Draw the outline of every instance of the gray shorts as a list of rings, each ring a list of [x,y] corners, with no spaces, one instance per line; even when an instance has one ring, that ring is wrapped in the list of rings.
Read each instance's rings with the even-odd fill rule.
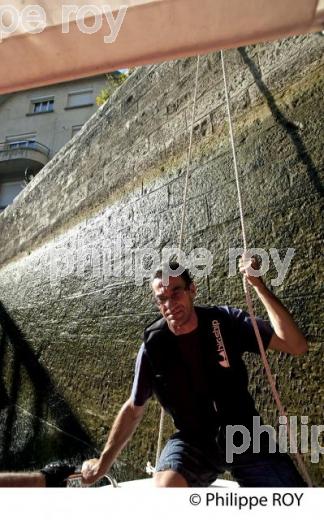
[[[230,471],[234,479],[243,487],[306,487],[306,484],[299,474],[288,454],[244,454],[231,464],[226,463],[224,459],[212,443],[193,443],[182,438],[179,432],[169,439],[161,454],[156,470],[157,472],[171,469],[182,475],[187,482],[189,487],[208,487],[213,482],[225,471]]]

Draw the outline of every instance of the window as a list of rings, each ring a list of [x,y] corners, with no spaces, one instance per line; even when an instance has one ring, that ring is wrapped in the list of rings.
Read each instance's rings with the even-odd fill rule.
[[[5,139],[6,143],[15,144],[13,143],[24,142],[35,141],[36,137],[36,133],[22,133],[24,134],[19,134],[8,136],[7,135]]]
[[[71,137],[74,137],[81,129],[83,125],[75,125],[73,126],[72,127],[72,133]]]
[[[48,113],[53,112],[54,108],[54,98],[50,97],[52,98],[44,98],[36,99],[31,101],[29,113],[26,115],[32,115],[37,114]]]
[[[5,151],[19,149],[28,149],[35,150],[49,157],[50,151],[47,146],[40,143],[36,140],[36,133],[28,133],[30,134],[24,133],[26,134],[22,134],[14,136],[7,136],[5,142],[0,145],[0,151]]]
[[[7,136],[5,142],[5,148],[7,149],[24,148],[33,148],[35,147],[36,135],[35,133],[30,133],[26,134],[27,133],[13,136]]]
[[[40,113],[47,112],[51,112],[53,111],[54,103],[54,99],[50,99],[46,101],[39,101],[33,102],[33,113]]]
[[[68,94],[67,109],[75,108],[85,106],[89,106],[93,105],[93,92],[92,88],[87,90],[79,91],[72,92]]]
[[[16,182],[5,182],[1,184],[0,185],[0,209],[3,209],[13,202],[14,198],[18,195],[23,188],[23,181],[18,181]]]
[[[19,148],[34,148],[35,146],[35,140],[30,140],[26,141],[19,141],[7,143],[10,149]]]

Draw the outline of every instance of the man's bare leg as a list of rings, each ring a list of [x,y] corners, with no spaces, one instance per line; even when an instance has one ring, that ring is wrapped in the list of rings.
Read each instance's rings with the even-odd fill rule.
[[[156,472],[153,478],[155,487],[189,487],[187,482],[185,478],[179,473],[173,470],[166,470],[164,471]]]

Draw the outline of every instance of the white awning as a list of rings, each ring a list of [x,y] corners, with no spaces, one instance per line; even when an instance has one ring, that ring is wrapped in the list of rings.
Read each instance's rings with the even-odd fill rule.
[[[0,94],[91,76],[118,69],[158,62],[220,49],[231,48],[258,42],[279,39],[290,35],[322,30],[324,18],[324,0],[90,0],[86,2],[79,0],[37,0],[38,10],[32,12],[24,0],[0,1],[0,30],[2,40],[0,44]],[[115,37],[115,42],[108,43]]]

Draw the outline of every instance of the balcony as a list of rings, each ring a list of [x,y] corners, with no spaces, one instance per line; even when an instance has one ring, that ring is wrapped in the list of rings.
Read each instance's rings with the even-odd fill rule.
[[[27,169],[36,173],[48,162],[50,151],[48,147],[34,140],[26,140],[24,141],[19,141],[0,143],[0,173],[1,177],[13,176],[22,176]]]

